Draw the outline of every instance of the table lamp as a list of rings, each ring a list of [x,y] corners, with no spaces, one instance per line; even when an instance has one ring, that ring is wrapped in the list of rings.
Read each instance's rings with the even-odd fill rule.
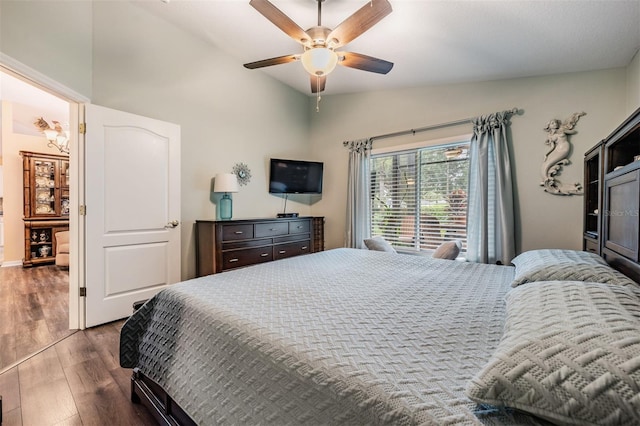
[[[229,173],[222,173],[220,174],[216,174],[214,184],[214,192],[219,193],[224,193],[219,204],[220,218],[223,220],[228,220],[232,218],[232,200],[229,193],[238,192],[238,184],[236,175]]]

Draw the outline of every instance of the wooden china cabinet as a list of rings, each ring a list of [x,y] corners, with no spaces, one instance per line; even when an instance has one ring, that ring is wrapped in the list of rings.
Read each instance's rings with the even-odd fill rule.
[[[69,230],[69,158],[65,155],[48,154],[25,151],[20,151],[23,161],[23,187],[24,209],[25,242],[25,254],[22,266],[27,267],[54,263],[56,254],[56,232]]]

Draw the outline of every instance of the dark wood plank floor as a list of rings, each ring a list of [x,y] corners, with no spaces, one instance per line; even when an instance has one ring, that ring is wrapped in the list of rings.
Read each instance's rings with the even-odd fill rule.
[[[69,280],[68,271],[52,265],[31,268],[13,267],[0,268],[0,371],[20,360],[65,336],[70,334],[68,327],[68,292]]]
[[[130,382],[131,370],[119,368],[118,357],[119,334],[123,320],[98,327],[77,332],[15,367],[0,375],[0,393],[3,397],[3,426],[25,425],[156,425],[155,421],[144,407],[130,402]]]
[[[118,362],[119,332],[123,322],[121,321],[82,331],[68,330],[68,271],[54,266],[41,266],[25,269],[18,267],[0,268],[0,371],[7,370],[0,375],[0,394],[2,398],[2,426],[29,425],[41,426],[52,425],[152,425],[157,424],[145,408],[130,402],[130,370],[120,368]],[[19,362],[14,368],[7,368]]]

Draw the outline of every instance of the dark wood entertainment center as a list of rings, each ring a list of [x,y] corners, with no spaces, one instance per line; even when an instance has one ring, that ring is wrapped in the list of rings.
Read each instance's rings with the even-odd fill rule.
[[[640,283],[640,245],[640,107],[606,138],[597,144],[585,154],[584,171],[585,177],[584,220],[584,249],[601,255],[609,264]]]
[[[285,218],[274,218],[231,220],[196,220],[196,272],[198,277],[246,266],[324,250],[324,217],[287,217]]]

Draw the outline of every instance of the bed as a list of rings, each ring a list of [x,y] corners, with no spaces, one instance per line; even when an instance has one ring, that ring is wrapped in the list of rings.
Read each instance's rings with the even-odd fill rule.
[[[549,268],[548,257],[558,261],[558,253],[537,253],[514,267],[471,263],[373,251],[342,248],[263,264],[178,283],[149,300],[130,317],[121,330],[120,359],[122,367],[133,368],[132,400],[148,403],[162,424],[234,425],[241,424],[305,425],[331,424],[456,425],[461,424],[511,425],[569,423],[574,417],[599,423],[635,424],[640,407],[640,310],[640,291],[635,283],[607,266],[597,255],[569,253],[569,263]],[[545,411],[555,395],[535,395],[535,382],[540,361],[531,362],[531,353],[555,359],[559,356],[549,350],[574,339],[573,333],[599,333],[604,330],[606,345],[622,323],[624,347],[615,353],[623,360],[610,361],[627,373],[623,384],[614,383],[625,399],[603,423],[589,411],[592,401],[562,394],[560,408]],[[609,332],[610,317],[594,320],[602,310],[607,315],[619,308],[624,312],[613,321],[616,330]],[[580,364],[592,382],[599,379],[592,367],[599,359]],[[592,396],[598,404],[611,405],[609,389]],[[563,357],[553,378],[571,374]],[[552,277],[540,276],[540,261],[544,271],[556,271]],[[513,371],[523,371],[523,365],[529,365],[521,376],[509,377]],[[529,406],[537,397],[543,408]],[[579,393],[592,385],[579,383]],[[535,336],[522,345],[522,336]],[[584,307],[593,314],[585,320]],[[567,303],[577,309],[567,311]],[[505,376],[511,381],[505,389]]]

